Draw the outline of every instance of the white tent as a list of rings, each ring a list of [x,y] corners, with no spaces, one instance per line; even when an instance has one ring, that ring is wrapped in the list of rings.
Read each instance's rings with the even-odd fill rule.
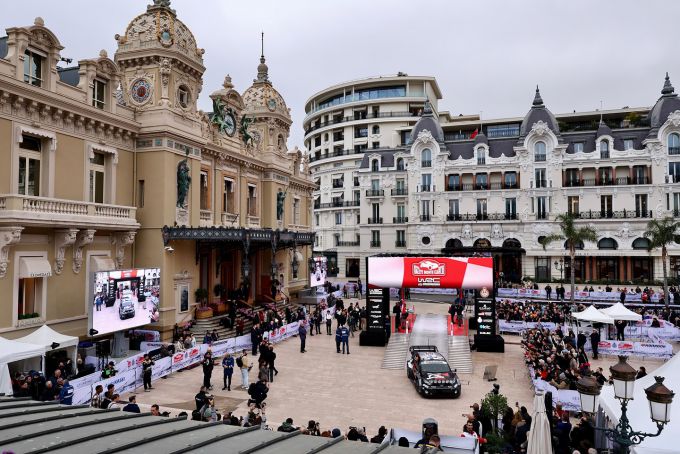
[[[609,307],[600,310],[600,312],[604,314],[609,316],[615,320],[636,321],[641,321],[642,317],[641,315],[632,311],[626,308],[622,303],[618,302],[613,305]]]
[[[608,315],[604,314],[597,309],[593,306],[589,306],[588,308],[581,312],[573,313],[572,316],[576,319],[582,321],[587,321],[599,323],[610,324],[614,324],[614,319]]]
[[[47,354],[48,352],[66,349],[68,356],[75,363],[77,345],[79,341],[78,337],[61,334],[45,324],[33,332],[15,340],[19,342],[40,346],[43,350],[43,354]],[[52,348],[53,343],[59,344],[56,348]],[[43,367],[46,367],[45,361],[43,361]],[[49,372],[44,370],[42,371],[46,374]]]
[[[40,366],[40,360],[43,354],[43,349],[38,346],[10,340],[0,337],[0,392],[9,395],[13,394],[11,383],[11,378],[8,364],[19,361],[32,360],[32,364],[37,366],[32,368],[37,370]]]
[[[527,454],[553,454],[551,435],[550,423],[546,414],[545,401],[545,395],[541,392],[536,392],[534,399],[534,407],[532,415],[532,421],[530,430],[527,435]]]
[[[649,405],[644,389],[655,383],[654,376],[665,376],[664,385],[675,392],[680,391],[680,355],[676,355],[653,372],[635,381],[634,399],[628,402],[627,417],[634,430],[650,433],[657,433],[656,424],[651,420]],[[632,448],[632,452],[636,454],[669,454],[678,452],[677,434],[680,433],[680,400],[676,397],[673,401],[671,411],[671,420],[665,427],[660,436],[646,439],[636,447]],[[613,386],[607,386],[602,389],[599,401],[600,407],[611,420],[613,425],[618,423],[621,411],[619,402],[614,396]]]

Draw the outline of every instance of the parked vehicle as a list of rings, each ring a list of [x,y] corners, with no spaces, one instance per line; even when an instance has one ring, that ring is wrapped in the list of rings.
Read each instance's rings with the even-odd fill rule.
[[[455,371],[451,369],[446,359],[438,350],[436,346],[412,346],[409,348],[410,356],[407,362],[407,376],[415,386],[419,394],[426,396],[444,395],[456,398],[460,396],[461,392],[461,383]]]

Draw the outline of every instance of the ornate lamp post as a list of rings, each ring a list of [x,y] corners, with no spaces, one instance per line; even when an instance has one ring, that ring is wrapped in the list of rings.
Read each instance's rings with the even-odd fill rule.
[[[644,390],[650,405],[650,417],[657,424],[657,433],[649,433],[634,431],[629,422],[627,415],[627,405],[629,400],[633,399],[634,395],[635,378],[637,371],[627,363],[627,357],[619,355],[619,362],[610,368],[611,373],[614,384],[614,394],[621,404],[621,415],[618,423],[613,429],[607,428],[594,428],[604,432],[605,436],[620,447],[621,453],[626,454],[630,452],[630,447],[639,444],[646,438],[655,437],[660,435],[664,427],[670,420],[670,411],[674,393],[663,384],[664,377],[655,377],[656,383]],[[577,388],[581,401],[582,411],[589,413],[597,412],[600,387],[594,378],[585,376],[577,382]]]
[[[560,283],[563,283],[564,259],[563,261],[563,258],[560,258],[558,262],[557,259],[554,263],[555,269],[559,271],[560,271]]]

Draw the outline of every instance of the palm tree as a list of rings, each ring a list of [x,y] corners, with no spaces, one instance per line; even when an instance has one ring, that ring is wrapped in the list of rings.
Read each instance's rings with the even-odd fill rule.
[[[559,224],[562,233],[545,236],[540,242],[544,250],[551,242],[566,240],[569,249],[570,263],[571,303],[574,304],[575,284],[575,268],[574,263],[576,246],[586,241],[597,242],[597,232],[590,226],[579,227],[575,226],[576,217],[572,214],[562,214],[557,216]]]
[[[675,242],[680,242],[680,235],[676,234],[680,227],[680,222],[676,222],[672,217],[666,217],[660,220],[654,219],[649,221],[647,225],[647,231],[644,232],[644,236],[650,240],[650,250],[653,249],[661,248],[663,273],[664,301],[667,309],[668,308],[670,296],[668,291],[667,274],[667,246]]]

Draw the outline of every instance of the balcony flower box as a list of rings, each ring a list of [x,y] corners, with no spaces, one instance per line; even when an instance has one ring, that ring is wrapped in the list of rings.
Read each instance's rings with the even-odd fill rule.
[[[200,319],[207,319],[213,317],[213,308],[209,306],[207,307],[197,307],[196,309],[196,313],[195,317],[197,320]]]

